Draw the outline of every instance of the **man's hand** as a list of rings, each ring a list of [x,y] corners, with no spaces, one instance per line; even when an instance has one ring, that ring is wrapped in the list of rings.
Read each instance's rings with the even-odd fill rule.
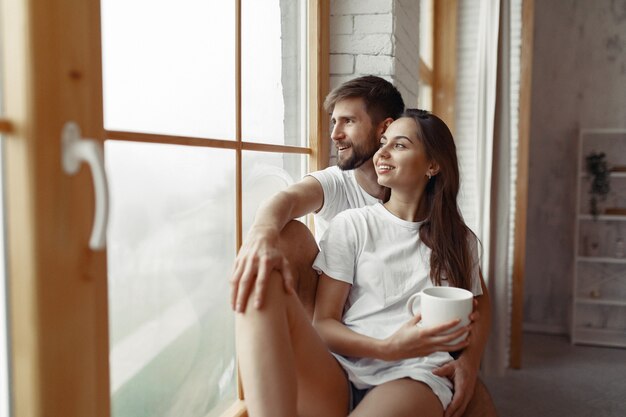
[[[244,312],[248,304],[248,300],[254,288],[255,294],[254,307],[262,308],[266,285],[272,271],[278,269],[283,277],[283,284],[286,292],[294,292],[294,279],[288,261],[278,247],[280,233],[269,227],[253,227],[248,234],[247,238],[236,259],[231,280],[231,307],[237,312]]]
[[[433,371],[434,374],[441,377],[447,377],[453,383],[454,389],[452,400],[445,412],[445,417],[461,417],[473,396],[478,372],[476,368],[468,364],[461,358],[457,360],[452,361]]]
[[[480,313],[477,309],[478,305],[478,302],[475,297],[473,300],[473,310],[471,314],[469,316],[470,323],[473,323],[478,321],[480,317]]]
[[[477,366],[472,364],[469,360],[462,355],[458,359],[450,362],[434,370],[433,373],[438,376],[447,378],[453,383],[454,391],[453,397],[451,402],[446,410],[444,417],[461,417],[473,396],[478,372]],[[473,304],[473,311],[470,315],[469,318],[472,325],[480,320],[480,313],[478,310],[478,301],[474,297]]]

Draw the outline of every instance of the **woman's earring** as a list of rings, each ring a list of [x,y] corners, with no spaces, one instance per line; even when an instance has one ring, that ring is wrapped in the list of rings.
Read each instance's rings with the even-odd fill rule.
[[[432,175],[429,171],[427,174],[428,179],[430,180],[432,176]]]

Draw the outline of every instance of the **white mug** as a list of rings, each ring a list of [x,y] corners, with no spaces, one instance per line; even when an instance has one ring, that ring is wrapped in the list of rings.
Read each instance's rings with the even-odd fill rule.
[[[442,287],[430,287],[425,289],[419,293],[414,294],[407,300],[407,310],[413,317],[416,313],[416,307],[421,304],[421,324],[426,327],[431,327],[446,323],[457,319],[461,319],[460,323],[446,333],[454,332],[460,328],[469,324],[469,317],[473,308],[473,295],[471,292],[461,288],[441,286]],[[467,337],[467,332],[458,338],[447,344],[452,345],[459,343]],[[421,303],[415,303],[418,298]]]

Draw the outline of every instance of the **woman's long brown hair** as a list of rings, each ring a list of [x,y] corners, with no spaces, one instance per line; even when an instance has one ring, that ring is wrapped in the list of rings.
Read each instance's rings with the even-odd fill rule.
[[[443,121],[433,114],[423,110],[407,109],[401,117],[411,117],[418,126],[418,137],[424,146],[427,157],[439,164],[439,171],[429,181],[425,190],[425,200],[428,210],[428,214],[420,229],[420,238],[431,250],[430,269],[431,279],[434,285],[440,285],[447,280],[449,285],[470,290],[473,265],[473,258],[470,247],[470,239],[475,239],[475,235],[464,222],[457,203],[457,197],[460,185],[458,160],[454,141],[451,132]]]

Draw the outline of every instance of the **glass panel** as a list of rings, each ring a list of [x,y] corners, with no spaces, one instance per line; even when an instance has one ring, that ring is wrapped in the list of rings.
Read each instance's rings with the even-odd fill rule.
[[[223,139],[234,139],[235,131],[235,22],[234,1],[206,1],[188,0],[166,1],[136,0],[102,0],[102,39],[105,127],[110,130],[122,130]]]
[[[8,323],[8,303],[5,249],[5,244],[4,239],[5,235],[4,224],[5,220],[4,211],[4,181],[3,174],[4,170],[3,163],[4,154],[3,156],[4,138],[0,134],[0,417],[9,417],[10,404],[9,399],[9,364]]]
[[[432,86],[421,81],[419,82],[418,101],[418,108],[426,110],[432,111]]]
[[[285,188],[289,185],[300,180],[307,171],[308,155],[286,154],[247,151],[242,154],[243,167],[242,171],[243,205],[243,235],[245,236],[254,219],[255,214],[259,204],[277,192]]]
[[[242,0],[242,133],[244,141],[297,146],[306,146],[306,133],[304,129],[306,118],[305,90],[306,82],[306,42],[304,17],[306,2],[287,0]]]
[[[235,154],[230,150],[111,141],[105,143],[106,167],[110,183],[111,205],[108,244],[110,342],[112,413],[113,417],[157,417],[161,416],[192,417],[216,416],[234,401],[236,394],[234,339],[234,318],[228,303],[229,288],[228,279],[235,253]]]
[[[4,138],[0,133],[0,417],[9,417],[10,404],[9,387],[9,365],[8,324],[8,304],[5,245],[4,188],[4,179],[3,175],[4,171]],[[0,116],[4,115],[3,108],[3,87],[2,78],[3,68],[0,67]]]
[[[433,54],[434,32],[434,7],[433,0],[420,0],[419,22],[420,26],[419,31],[420,32],[419,44],[420,52],[419,50],[420,57],[429,68],[433,69]]]

